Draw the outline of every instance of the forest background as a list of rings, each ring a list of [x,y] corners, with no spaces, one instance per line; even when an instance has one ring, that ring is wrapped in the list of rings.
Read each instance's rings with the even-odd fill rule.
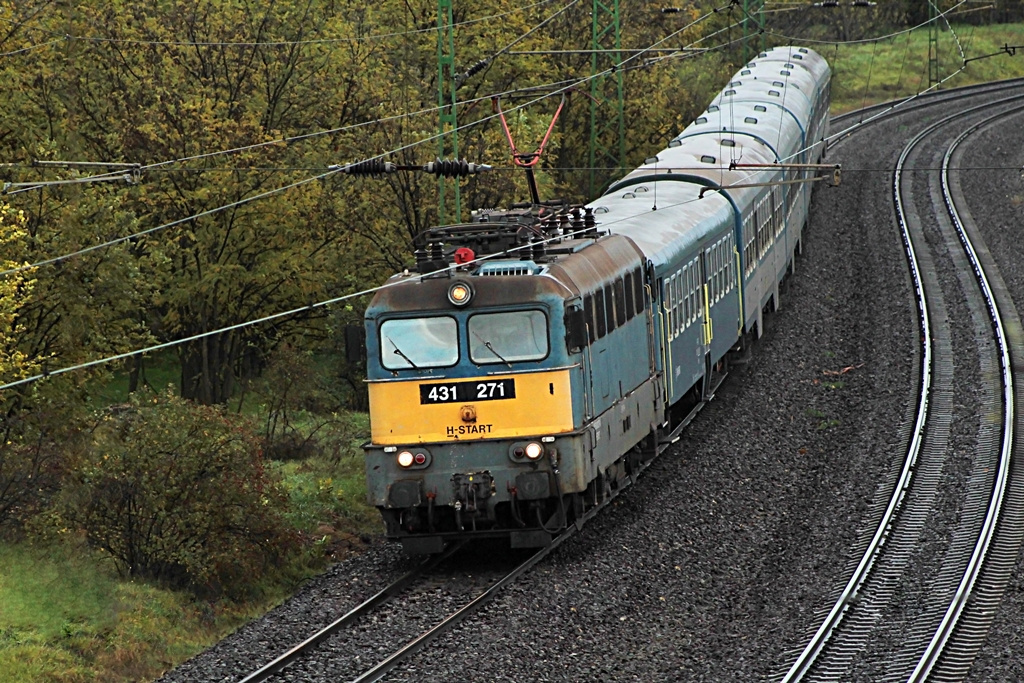
[[[338,172],[346,164],[382,156],[399,164],[422,165],[440,155],[438,4],[412,0],[354,3],[347,0],[173,0],[81,2],[0,0],[0,180],[0,515],[0,672],[14,680],[135,680],[151,678],[287,594],[303,578],[380,537],[375,512],[365,506],[360,445],[368,433],[361,367],[345,362],[343,328],[361,320],[365,291],[412,262],[413,237],[430,226],[457,220],[450,179],[441,216],[438,180],[429,174],[398,173],[372,179]],[[529,199],[525,176],[514,165],[491,99],[498,93],[520,150],[538,146],[564,93],[566,102],[537,171],[543,197],[585,201],[607,182],[656,151],[694,119],[737,67],[764,46],[798,43],[818,48],[835,68],[835,110],[913,94],[928,87],[928,27],[928,3],[918,0],[881,0],[871,5],[771,3],[692,2],[680,7],[622,4],[620,52],[592,54],[592,2],[455,2],[452,13],[459,156],[495,169],[460,182],[462,212]],[[1024,11],[1016,1],[942,4],[939,63],[949,86],[1024,74],[1008,47],[1024,43]],[[614,101],[600,98],[620,75],[623,89],[624,149],[617,166],[591,154],[592,115],[601,127],[616,116]],[[598,145],[616,148],[615,126],[605,126]],[[998,54],[961,71],[967,55]],[[592,76],[618,63],[615,75]]]

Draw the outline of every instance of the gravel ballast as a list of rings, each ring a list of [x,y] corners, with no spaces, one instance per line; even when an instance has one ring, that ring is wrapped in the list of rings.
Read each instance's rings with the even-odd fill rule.
[[[716,397],[638,483],[607,510],[483,610],[428,647],[386,680],[615,681],[691,680],[716,681],[777,680],[829,611],[872,531],[871,503],[888,496],[894,463],[903,457],[907,424],[916,396],[917,316],[891,203],[891,169],[908,134],[905,124],[922,125],[926,117],[913,116],[874,127],[831,152],[829,160],[844,164],[843,185],[817,188],[796,271],[782,290],[780,310],[766,317],[766,331],[747,364],[735,367]],[[163,677],[166,682],[237,680],[338,616],[413,566],[396,546],[381,545],[338,565],[311,582],[285,604]],[[1019,172],[974,173],[964,184],[979,226],[993,225],[986,239],[1017,302],[1024,297],[1024,244],[1019,235],[1024,194]],[[972,670],[971,681],[1024,680],[1024,667],[1006,653],[1024,650],[1024,583],[1018,578],[1011,586],[989,643]],[[1021,126],[994,133],[966,157],[972,166],[1024,165]],[[328,656],[346,660],[381,643],[361,643],[358,628],[331,643]],[[281,680],[338,680],[324,669],[287,671]],[[466,560],[465,572],[475,572],[474,561]]]

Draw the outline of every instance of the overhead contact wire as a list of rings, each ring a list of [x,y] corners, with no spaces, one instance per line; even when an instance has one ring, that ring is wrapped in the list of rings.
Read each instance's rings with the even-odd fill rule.
[[[245,48],[266,46],[271,47],[281,47],[322,44],[355,43],[372,40],[378,40],[436,32],[436,27],[381,34],[374,34],[357,38],[330,38],[287,41],[164,41],[81,36],[68,34],[62,34],[42,28],[25,26],[26,28],[54,35],[60,35],[62,39],[86,42],[131,45],[170,46],[185,47],[240,47]],[[551,3],[554,0],[541,0],[535,3],[503,13],[494,14],[453,24],[454,28],[495,20]],[[0,20],[15,26],[24,25],[27,22],[16,22],[1,17]]]
[[[122,243],[231,208],[276,194],[329,176],[342,171],[342,166],[332,166],[324,173],[308,178],[218,207],[141,231],[59,256],[10,269],[0,271],[0,277],[47,265],[78,256],[99,249]],[[571,85],[560,87],[556,90],[515,106],[505,113],[518,110],[557,94],[561,94],[579,85],[607,74],[646,53],[642,51],[605,70],[588,77],[571,81]],[[373,157],[380,158],[437,140],[447,133],[438,133],[411,143],[401,146]],[[674,36],[713,15],[714,11],[706,14],[649,46],[646,50],[656,47]],[[462,131],[482,124],[501,115],[493,114],[479,120],[460,126],[456,130]],[[139,167],[139,171],[168,164],[174,162],[162,162]],[[102,174],[94,177],[105,177],[109,174]]]

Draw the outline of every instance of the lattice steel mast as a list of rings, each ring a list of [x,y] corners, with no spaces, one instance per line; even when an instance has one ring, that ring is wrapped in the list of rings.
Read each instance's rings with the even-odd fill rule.
[[[611,168],[614,172],[623,170],[625,162],[625,136],[623,94],[623,75],[621,70],[615,69],[612,73],[591,79],[590,134],[589,163],[589,196],[594,196],[608,176],[598,176],[598,168]],[[591,74],[595,75],[621,63],[621,33],[619,0],[602,1],[593,0]]]

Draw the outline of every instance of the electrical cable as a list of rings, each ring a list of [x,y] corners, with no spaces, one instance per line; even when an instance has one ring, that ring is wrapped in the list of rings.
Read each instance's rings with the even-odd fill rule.
[[[126,358],[197,340],[206,337],[261,323],[321,307],[360,296],[366,295],[398,283],[393,283],[334,298],[287,311],[233,325],[166,343],[104,358],[53,371],[49,371],[0,386],[0,390],[20,385],[50,376],[85,368]],[[268,196],[296,186],[324,178],[338,171],[338,167],[333,167],[326,172],[315,177],[306,179],[285,187],[279,188],[248,198],[214,209],[139,233],[137,236],[208,215],[217,211],[236,206],[243,203]],[[861,122],[848,129],[827,138],[828,141],[850,135],[852,131],[882,115],[899,107],[946,82],[964,70],[965,65],[958,70],[922,92],[908,98],[893,105],[879,114]],[[576,80],[575,84],[585,83],[592,78],[603,76],[617,68],[623,68],[631,61],[682,31],[711,15],[706,15],[654,44],[650,48],[611,67],[600,74],[595,74],[590,77]],[[529,247],[528,244],[487,256],[475,260],[480,261],[500,256]],[[101,245],[94,246],[76,253],[82,253],[120,242],[131,238],[127,237]],[[439,134],[430,138],[406,145],[394,151],[399,151],[438,138]],[[40,265],[61,260],[76,254],[71,254],[35,264]],[[5,275],[35,266],[27,266],[22,268],[0,272],[0,275]],[[531,103],[543,100],[555,93],[550,94],[536,98],[530,102],[520,106],[524,107]],[[669,58],[676,58],[676,55],[649,60],[645,65]],[[694,199],[677,203],[675,206],[699,200]],[[870,41],[839,41],[845,43],[872,42]],[[478,126],[480,122],[475,122],[463,127]],[[838,41],[818,41],[822,42],[835,43],[838,51]],[[958,47],[963,57],[962,49],[957,41]],[[728,189],[728,185],[717,189]],[[745,177],[751,177],[756,174],[752,173]],[[794,158],[790,156],[782,161]],[[894,36],[905,32],[897,32]],[[560,89],[564,92],[568,87]],[[799,150],[797,154],[806,150]],[[740,41],[728,41],[731,43]],[[161,165],[169,162],[161,162]],[[456,267],[452,266],[448,269]]]
[[[62,34],[42,28],[25,26],[26,28],[61,37],[62,40],[74,40],[86,42],[134,45],[193,47],[283,47],[322,44],[342,44],[357,43],[372,40],[378,40],[436,32],[436,27],[381,34],[373,34],[356,38],[332,38],[289,41],[164,41],[82,36],[67,34]],[[494,14],[453,24],[453,27],[462,27],[495,20],[551,3],[555,0],[538,0],[538,2],[503,13]],[[15,26],[24,26],[26,22],[18,22],[0,17],[0,21]]]
[[[59,38],[47,42],[33,45],[4,53],[0,53],[0,57],[7,57],[56,44],[65,42],[64,38]]]
[[[399,283],[385,284],[384,285],[337,297],[255,319],[179,339],[70,366],[51,371],[47,370],[15,381],[0,385],[0,390],[11,388],[33,382],[48,377],[88,368],[143,354],[157,351],[187,343],[211,336],[294,315],[376,292]],[[528,244],[484,256],[467,263],[483,261],[527,249],[533,249],[532,245]],[[545,243],[585,232],[591,228],[585,228],[581,230],[540,241]],[[672,204],[662,209],[691,203],[700,199],[692,199]],[[14,270],[4,271],[0,276],[32,267],[29,266]],[[439,272],[452,270],[460,266],[453,265]],[[611,221],[605,225],[611,226],[620,221]],[[182,219],[180,223],[198,216]],[[310,182],[318,178],[314,178],[301,182]],[[426,276],[420,275],[421,280]]]
[[[581,0],[571,0],[568,4],[546,18],[503,48],[489,57],[478,61],[465,72],[457,76],[455,86],[457,90],[468,78],[484,69],[499,56],[508,52],[513,47],[550,22],[577,4]]]
[[[364,127],[436,112],[445,107],[438,105],[416,111],[330,129],[272,140],[239,147],[142,165],[136,167],[139,172],[155,169],[165,165],[184,163],[226,154],[238,153],[269,146],[292,143],[319,136],[335,134]],[[570,3],[529,30],[489,59],[492,60],[553,19],[579,2],[579,0],[571,0]],[[456,106],[467,106],[516,91],[507,91],[503,93],[492,94],[460,102],[456,102]],[[544,0],[544,2],[529,6],[525,10],[552,1]],[[44,187],[49,183],[41,182],[37,187]],[[104,174],[93,178],[105,179]],[[22,192],[35,188],[26,187]],[[88,177],[79,182],[88,182]],[[562,81],[555,84],[561,84],[568,81]]]
[[[103,243],[93,245],[60,256],[47,259],[34,263],[0,271],[1,277],[56,263],[100,249],[119,244],[162,230],[207,216],[292,189],[325,178],[341,171],[341,167],[335,167],[321,174],[308,178],[221,206],[217,207],[128,235],[112,239]]]
[[[843,41],[814,39],[797,37],[773,31],[766,30],[765,33],[776,37],[784,41],[792,43],[797,43],[827,45],[840,44],[848,45],[857,44],[865,44],[898,36],[916,30],[929,24],[932,20],[930,19],[915,26],[884,35],[870,38]],[[938,15],[935,19],[944,18],[956,9],[970,1],[968,0],[959,0],[954,6]]]
[[[231,208],[273,195],[299,186],[325,178],[342,170],[343,166],[332,166],[324,173],[308,178],[218,207],[128,235],[59,256],[5,270],[0,271],[0,277],[47,265],[71,258],[99,249],[122,243]],[[570,86],[562,86],[553,92],[541,95],[520,105],[516,105],[508,111],[515,111],[557,94],[561,94],[579,85],[611,73],[631,61],[638,59],[645,52],[640,52],[625,59],[621,62],[593,75],[572,81]],[[434,141],[448,133],[439,133],[393,149],[373,158],[381,158]],[[715,10],[695,20],[648,47],[655,47],[714,14]],[[494,114],[461,126],[455,130],[462,131],[496,118],[500,115]],[[166,163],[156,164],[138,167],[140,171]],[[101,174],[105,177],[110,174]]]

